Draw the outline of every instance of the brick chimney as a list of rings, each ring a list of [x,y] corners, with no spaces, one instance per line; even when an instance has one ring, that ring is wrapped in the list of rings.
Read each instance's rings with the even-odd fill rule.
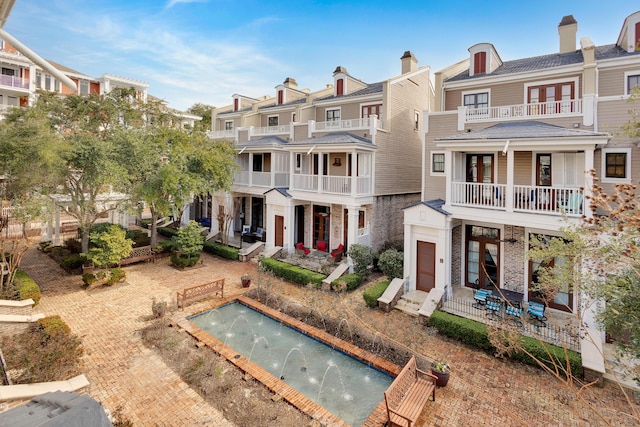
[[[295,89],[297,89],[298,85],[295,79],[290,77],[288,77],[283,83],[284,86],[288,88]]]
[[[576,37],[578,25],[577,21],[574,19],[573,15],[568,15],[563,17],[558,27],[559,41],[559,53],[568,53],[576,51]]]
[[[411,51],[405,51],[401,59],[401,70],[402,74],[408,73],[416,70],[418,61]]]

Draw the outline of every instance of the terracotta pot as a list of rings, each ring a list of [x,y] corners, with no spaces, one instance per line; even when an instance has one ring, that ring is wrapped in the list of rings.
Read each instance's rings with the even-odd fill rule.
[[[441,387],[445,387],[449,381],[450,373],[448,372],[445,373],[432,370],[432,374],[437,377],[436,384],[437,386]]]
[[[241,279],[242,284],[243,288],[248,288],[250,286],[251,280],[252,279]]]

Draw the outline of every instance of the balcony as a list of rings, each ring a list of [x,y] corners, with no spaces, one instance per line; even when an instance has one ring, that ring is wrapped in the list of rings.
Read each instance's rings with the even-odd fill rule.
[[[209,131],[207,134],[210,138],[215,139],[235,139],[235,129],[228,129],[224,130],[214,131]]]
[[[241,170],[234,175],[234,185],[241,185],[245,186],[269,188],[280,187],[287,187],[289,184],[289,172],[256,172],[244,170]]]
[[[311,174],[294,174],[290,189],[293,190],[332,194],[341,195],[349,195],[353,196],[370,195],[372,191],[371,186],[371,179],[367,177],[333,176],[322,176]]]
[[[256,127],[251,131],[251,135],[259,136],[270,135],[286,135],[290,134],[291,130],[291,125],[280,125],[276,126]]]
[[[21,77],[5,75],[0,75],[0,85],[15,88],[25,89],[29,89],[29,80],[21,78]]]
[[[515,212],[536,213],[561,216],[564,212],[568,217],[578,217],[584,214],[583,192],[580,188],[514,185],[510,189],[504,184],[453,182],[451,192],[451,206],[458,206],[491,209]]]
[[[582,100],[578,99],[576,100],[568,100],[538,103],[511,105],[493,107],[473,108],[459,107],[459,120],[463,123],[498,121],[547,118],[551,117],[578,116],[582,114]]]
[[[310,139],[313,132],[341,132],[361,130],[368,130],[370,135],[375,135],[378,129],[383,129],[383,122],[374,116],[366,118],[357,118],[353,119],[316,122],[310,119],[308,129]]]

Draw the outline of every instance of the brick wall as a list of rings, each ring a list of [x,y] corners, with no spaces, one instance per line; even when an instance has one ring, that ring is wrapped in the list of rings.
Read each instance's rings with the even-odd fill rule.
[[[455,226],[452,231],[452,248],[451,252],[452,256],[451,263],[451,283],[453,287],[462,285],[461,272],[462,254],[461,252],[462,226]]]
[[[0,322],[0,336],[10,336],[22,333],[27,331],[31,323],[26,322],[22,323],[8,322]]]
[[[504,254],[503,253],[504,271],[504,282],[502,287],[509,290],[520,292],[524,291],[525,258],[524,235],[524,228],[515,226],[505,225],[504,230],[503,240],[511,239],[513,229],[513,237],[516,241],[515,243],[505,242],[503,246]]]
[[[12,304],[3,304],[0,300],[0,315],[32,315],[32,305],[16,306]],[[10,301],[12,303],[15,301]]]
[[[385,242],[395,239],[404,240],[404,215],[401,209],[407,206],[420,201],[420,193],[411,193],[407,194],[382,196],[375,197],[372,208],[371,215],[371,245],[373,249],[377,251]]]

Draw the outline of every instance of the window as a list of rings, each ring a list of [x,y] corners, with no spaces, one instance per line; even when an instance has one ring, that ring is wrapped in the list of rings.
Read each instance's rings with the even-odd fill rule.
[[[278,126],[278,116],[269,116],[268,119],[268,126],[270,127],[274,126]]]
[[[340,109],[330,109],[326,110],[326,121],[339,121],[340,119]]]
[[[486,52],[477,52],[474,56],[474,75],[477,74],[481,74],[486,73]]]
[[[237,99],[234,99],[234,111],[238,111],[239,107],[239,99],[235,98]]]
[[[40,71],[37,71],[36,73],[35,82],[36,88],[41,89],[42,87],[42,75]]]
[[[563,82],[559,83],[531,86],[528,87],[528,104],[536,104],[529,107],[529,114],[534,115],[549,114],[568,113],[572,112],[574,107],[571,101],[575,99],[575,86],[574,82]]]
[[[482,108],[486,109],[489,105],[488,98],[488,92],[483,92],[481,93],[465,94],[463,98],[463,105],[468,108],[479,109],[477,108]]]
[[[467,225],[465,229],[466,239],[466,277],[467,285],[477,288],[484,288],[493,289],[493,286],[499,287],[499,273],[500,269],[499,258],[499,248],[500,230],[498,229],[471,225]]]
[[[414,111],[414,130],[418,131],[420,128],[420,114],[418,111]]]
[[[379,120],[381,120],[382,106],[382,104],[378,104],[374,105],[368,105],[362,106],[362,118],[367,118],[371,116],[372,115],[376,115]]]
[[[47,90],[51,90],[51,77],[49,74],[45,74],[45,78],[44,89]]]
[[[603,175],[602,182],[618,183],[625,182],[630,182],[631,178],[630,173],[630,164],[631,148],[627,149],[602,149],[602,155]]]
[[[1,72],[2,75],[13,76],[15,76],[15,70],[13,69],[2,67]]]
[[[358,229],[361,229],[365,227],[365,211],[363,210],[359,210],[358,223]]]
[[[79,94],[82,95],[88,95],[89,93],[89,82],[86,80],[80,80],[79,83]]]
[[[278,101],[276,102],[279,104],[283,104],[283,90],[278,90],[277,97]]]
[[[252,170],[255,172],[262,172],[263,170],[263,159],[262,154],[254,154],[253,157],[253,166]]]
[[[634,87],[640,87],[640,74],[636,74],[634,75],[627,75],[626,84],[626,94],[631,94],[632,91]]]
[[[568,263],[566,258],[558,257],[545,260],[529,260],[529,300],[539,302],[545,304],[549,307],[570,312],[573,310],[573,291],[569,280],[554,292],[553,300],[550,299],[550,295],[545,296],[538,287],[539,287],[541,277],[545,274],[562,275],[564,278],[571,271],[572,265]],[[560,237],[531,233],[530,239],[535,238],[546,244]]]
[[[232,130],[233,128],[233,121],[229,120],[230,121],[225,121],[225,130]]]
[[[301,158],[302,158],[300,153],[296,153],[295,158],[295,168],[296,170],[300,170],[301,168]]]
[[[291,122],[294,123],[296,122],[296,114],[295,112],[291,114]]]
[[[441,152],[432,152],[431,161],[431,175],[443,175],[445,172],[445,153]]]
[[[339,96],[344,94],[344,79],[338,79],[336,82],[336,95]]]

